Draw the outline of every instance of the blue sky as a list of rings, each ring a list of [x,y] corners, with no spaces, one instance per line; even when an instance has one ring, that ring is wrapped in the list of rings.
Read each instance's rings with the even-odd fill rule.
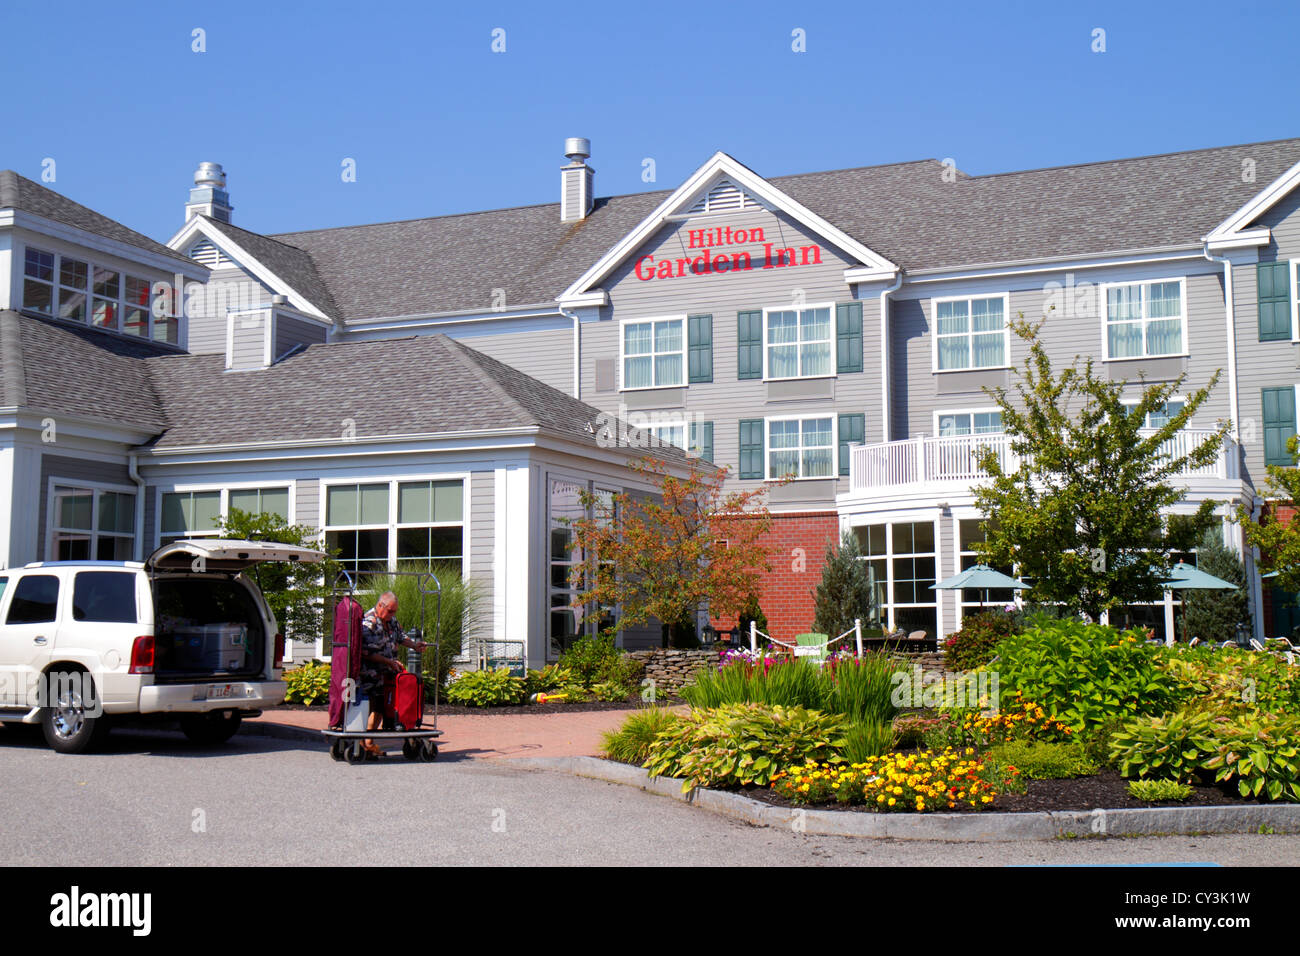
[[[1300,136],[1295,44],[1300,32],[1300,4],[1203,3],[989,4],[900,3],[590,4],[576,3],[239,2],[28,3],[0,0],[0,35],[9,54],[0,65],[7,91],[0,165],[40,181],[43,159],[55,160],[55,189],[161,240],[178,229],[192,173],[201,159],[225,165],[237,225],[269,233],[557,201],[564,137],[591,138],[598,196],[673,187],[719,148],[766,176],[949,156],[967,173],[979,174]],[[342,181],[342,162],[356,160],[356,182]],[[206,52],[193,52],[193,30],[203,29]],[[505,52],[493,52],[493,30],[504,30]],[[646,158],[655,162],[656,182],[641,179]],[[795,30],[803,31],[805,52],[793,51]],[[1106,51],[1092,51],[1100,27]]]

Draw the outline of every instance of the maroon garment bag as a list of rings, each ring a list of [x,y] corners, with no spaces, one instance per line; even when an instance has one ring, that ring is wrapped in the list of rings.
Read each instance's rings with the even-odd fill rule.
[[[329,702],[329,727],[340,727],[343,723],[347,695],[344,681],[350,677],[355,701],[359,695],[360,668],[362,653],[362,626],[363,612],[360,604],[348,595],[339,602],[335,609]]]

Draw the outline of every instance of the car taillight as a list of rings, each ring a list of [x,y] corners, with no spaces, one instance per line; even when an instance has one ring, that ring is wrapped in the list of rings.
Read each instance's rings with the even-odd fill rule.
[[[285,635],[281,632],[275,635],[274,642],[274,653],[273,664],[278,667],[283,660],[285,651]]]
[[[153,635],[144,635],[136,638],[132,646],[131,659],[129,673],[134,674],[154,674],[155,656],[155,640]]]

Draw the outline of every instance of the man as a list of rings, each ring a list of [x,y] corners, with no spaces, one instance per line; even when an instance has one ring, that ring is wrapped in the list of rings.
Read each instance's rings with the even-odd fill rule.
[[[367,725],[370,730],[381,729],[384,712],[385,678],[390,674],[396,674],[405,670],[405,666],[396,658],[398,645],[423,651],[428,643],[407,639],[396,619],[398,600],[393,592],[387,591],[380,596],[374,608],[364,615],[362,621],[362,643],[361,686],[369,698],[371,709]],[[371,756],[380,757],[384,751],[372,740],[366,740],[362,746]]]

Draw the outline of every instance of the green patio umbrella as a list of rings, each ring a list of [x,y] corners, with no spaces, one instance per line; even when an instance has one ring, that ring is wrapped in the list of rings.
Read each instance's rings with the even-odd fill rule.
[[[930,589],[959,590],[970,588],[983,591],[981,609],[987,601],[987,592],[992,589],[1011,589],[1022,590],[1029,586],[1000,572],[984,564],[977,564],[954,576],[932,585]]]
[[[1239,586],[1198,569],[1181,561],[1171,569],[1171,579],[1161,583],[1166,590],[1236,590]],[[1182,627],[1184,644],[1187,638],[1186,629],[1186,613],[1184,608]]]

